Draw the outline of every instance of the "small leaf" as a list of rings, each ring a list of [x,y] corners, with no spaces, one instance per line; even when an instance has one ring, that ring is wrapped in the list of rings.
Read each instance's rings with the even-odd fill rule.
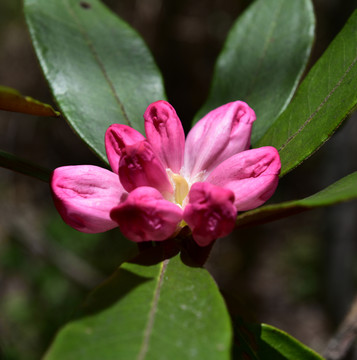
[[[0,151],[0,166],[20,173],[26,175],[36,178],[43,181],[48,182],[50,178],[51,174],[51,170],[45,168],[33,163],[1,150]]]
[[[237,360],[245,359],[254,360],[323,360],[323,358],[311,349],[283,331],[272,326],[264,324],[246,324],[241,320],[237,320],[235,324],[235,339],[234,354],[233,358]]]
[[[314,37],[314,27],[315,23],[312,5],[310,0],[293,1],[289,0],[258,0],[253,3],[233,25],[223,49],[216,63],[211,91],[207,101],[196,117],[196,121],[209,111],[225,103],[236,100],[246,101],[255,110],[258,120],[254,123],[252,138],[253,145],[259,140],[273,122],[286,107],[294,93],[309,57]]]
[[[269,352],[273,355],[275,352],[279,354],[282,359],[293,360],[299,359],[310,360],[323,360],[323,358],[312,350],[288,334],[281,330],[269,325],[263,324],[261,326],[261,333],[260,337],[261,343],[265,345],[262,348],[262,354],[268,354]],[[270,359],[279,360],[275,356]],[[268,357],[264,357],[264,359],[269,359]]]
[[[16,112],[39,116],[60,116],[60,113],[54,110],[50,105],[46,104],[27,96],[24,96],[14,89],[4,86],[0,86],[0,110]]]
[[[347,116],[356,108],[357,102],[357,12],[356,10],[345,26],[306,77],[299,88],[295,97],[283,114],[279,117],[256,146],[272,145],[279,150],[282,164],[281,177],[297,166],[319,148],[324,142],[328,140],[336,129]]]
[[[142,132],[144,128],[143,115],[146,108],[151,102],[165,98],[162,79],[150,53],[140,36],[127,24],[112,13],[97,0],[80,1],[73,0],[50,1],[46,0],[25,0],[25,14],[38,58],[58,104],[72,127],[78,134],[103,160],[107,162],[104,146],[104,134],[109,125],[116,123],[127,124]]]
[[[357,199],[357,172],[354,172],[338,181],[321,191],[313,195],[303,199],[265,206],[243,213],[237,217],[237,227],[242,227],[251,226],[264,223],[282,218],[319,207],[328,206],[342,202]]]
[[[45,357],[46,360],[98,360],[121,359],[154,360],[208,359],[217,360],[230,358],[231,334],[230,319],[216,284],[205,269],[188,267],[177,257],[152,266],[144,266],[126,263],[106,282],[92,294],[87,303],[91,315],[70,323],[60,331]]]

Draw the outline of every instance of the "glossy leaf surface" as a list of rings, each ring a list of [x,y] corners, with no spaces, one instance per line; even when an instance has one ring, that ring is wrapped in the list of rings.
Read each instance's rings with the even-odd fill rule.
[[[342,202],[357,199],[357,172],[354,172],[338,181],[321,191],[313,195],[303,199],[265,206],[244,213],[238,216],[237,221],[237,227],[251,226],[275,220],[302,212],[320,207],[333,205]]]
[[[302,83],[290,105],[269,129],[256,146],[272,145],[279,150],[282,164],[281,177],[297,166],[314,152],[327,140],[346,117],[357,107],[357,12],[356,10],[345,26],[311,70]]]
[[[46,104],[27,96],[24,96],[16,90],[8,87],[0,86],[0,110],[4,110],[9,111],[29,114],[39,116],[58,116],[61,114],[54,110],[52,106]]]
[[[254,123],[252,138],[253,145],[260,139],[272,123],[285,108],[289,102],[296,88],[308,60],[314,37],[314,19],[313,10],[310,0],[293,1],[289,0],[257,0],[238,19],[232,28],[222,51],[216,63],[211,91],[207,101],[196,117],[196,121],[209,111],[225,103],[236,100],[246,101],[255,110],[258,120]]]
[[[74,0],[51,1],[45,0],[25,0],[25,14],[38,58],[58,104],[72,127],[87,144],[105,161],[104,136],[105,131],[110,124],[121,123],[129,125],[140,131],[144,130],[143,114],[146,108],[151,102],[165,98],[161,76],[148,49],[138,34],[128,25],[111,12],[97,0],[80,1]]]
[[[139,360],[182,359],[208,359],[217,360],[230,358],[231,336],[231,326],[229,316],[216,285],[205,269],[188,267],[177,257],[152,266],[144,266],[125,263],[111,278],[92,294],[87,303],[87,311],[91,314],[66,326],[60,331],[44,359],[49,360],[67,360],[71,359],[84,360],[135,359]]]

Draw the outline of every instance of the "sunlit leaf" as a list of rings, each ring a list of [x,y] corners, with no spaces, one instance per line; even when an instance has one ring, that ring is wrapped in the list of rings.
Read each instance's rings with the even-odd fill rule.
[[[105,161],[104,134],[109,125],[113,123],[127,124],[143,132],[143,114],[146,108],[151,102],[165,98],[162,79],[150,53],[140,36],[127,24],[111,12],[97,0],[80,1],[73,0],[50,1],[46,0],[25,0],[25,14],[36,52],[43,70],[59,106],[72,127],[87,144]]]

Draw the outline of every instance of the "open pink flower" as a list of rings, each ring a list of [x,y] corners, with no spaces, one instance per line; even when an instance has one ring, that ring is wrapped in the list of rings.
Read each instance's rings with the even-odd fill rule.
[[[194,240],[201,246],[206,246],[214,240],[230,233],[234,228],[237,211],[249,210],[261,205],[272,196],[277,186],[280,169],[280,160],[277,150],[272,147],[265,147],[249,150],[252,125],[256,118],[254,112],[246,103],[239,101],[229,103],[210,112],[197,123],[188,134],[186,141],[181,123],[173,107],[165,101],[157,101],[149,106],[144,114],[146,138],[137,131],[126,125],[114,124],[109,127],[105,135],[105,143],[107,155],[112,171],[89,165],[59,167],[53,173],[51,184],[55,205],[65,222],[79,231],[90,233],[102,232],[119,226],[124,235],[134,241],[159,241],[167,239],[176,234],[182,227],[187,225],[191,228]]]

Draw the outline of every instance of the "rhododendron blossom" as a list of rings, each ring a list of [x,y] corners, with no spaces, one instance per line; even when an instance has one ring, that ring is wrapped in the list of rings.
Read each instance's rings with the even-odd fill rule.
[[[182,227],[189,225],[194,239],[200,246],[206,246],[216,239],[230,233],[234,228],[237,212],[248,210],[258,207],[271,197],[277,186],[280,169],[280,159],[276,149],[268,146],[249,150],[252,125],[256,118],[254,111],[245,103],[240,101],[232,102],[213,110],[200,120],[189,132],[186,141],[181,123],[173,107],[165,101],[158,101],[149,105],[144,114],[146,138],[131,127],[120,124],[112,124],[105,133],[106,152],[112,171],[89,165],[60,167],[54,171],[51,184],[56,207],[66,223],[80,231],[90,233],[103,232],[118,226],[124,235],[135,242],[148,241],[161,241],[176,235]]]

